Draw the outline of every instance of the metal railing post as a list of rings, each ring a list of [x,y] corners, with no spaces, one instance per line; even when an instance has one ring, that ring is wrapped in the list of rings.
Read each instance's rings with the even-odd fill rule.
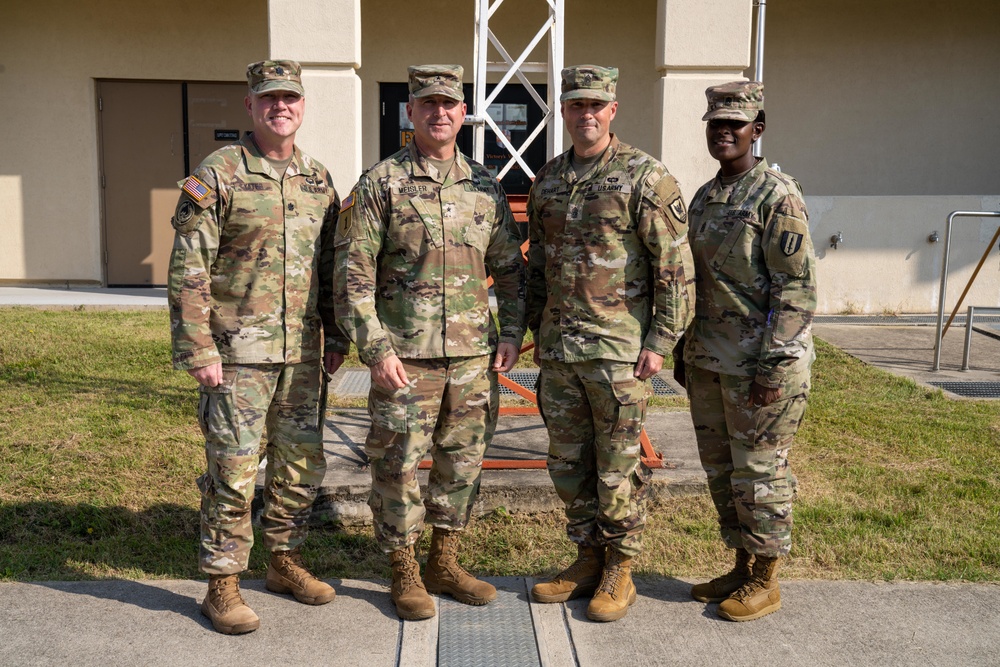
[[[949,265],[952,227],[955,217],[1000,217],[1000,211],[952,211],[947,219],[941,280],[939,295],[938,317],[932,371],[940,371],[941,348],[943,336],[945,331],[944,315]],[[993,241],[992,240],[990,246],[986,251],[983,260],[991,249]],[[968,321],[965,326],[971,326]]]

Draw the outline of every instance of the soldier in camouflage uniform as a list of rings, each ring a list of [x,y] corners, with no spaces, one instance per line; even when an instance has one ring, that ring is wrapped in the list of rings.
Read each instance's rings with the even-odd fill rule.
[[[636,595],[631,576],[632,559],[640,553],[650,471],[640,460],[640,442],[653,375],[658,372],[690,320],[694,297],[693,263],[687,240],[686,212],[676,181],[658,160],[620,141],[608,128],[617,111],[617,69],[586,65],[562,71],[562,111],[574,148],[546,164],[536,176],[528,201],[529,238],[527,322],[535,341],[535,360],[540,366],[538,401],[550,438],[547,470],[566,508],[568,536],[578,547],[578,560],[552,580],[532,587],[533,598],[540,602],[559,602],[585,595],[593,595],[586,614],[593,620],[610,621],[625,616]]]
[[[250,513],[260,455],[267,456],[262,524],[265,547],[272,553],[265,584],[270,591],[289,593],[306,604],[322,604],[334,599],[334,588],[315,578],[303,565],[298,547],[306,536],[306,523],[325,470],[322,436],[326,393],[324,371],[334,373],[350,345],[334,324],[332,283],[334,263],[333,234],[340,203],[327,169],[293,145],[305,105],[299,65],[292,61],[265,61],[248,66],[249,92],[245,103],[255,131],[237,143],[214,152],[180,185],[182,191],[172,223],[176,231],[168,282],[174,367],[188,371],[200,384],[199,421],[206,440],[207,472],[197,480],[202,493],[200,569],[211,577],[202,610],[218,631],[228,634],[248,632],[259,628],[259,620],[239,593],[238,574],[247,568],[253,537]]]
[[[372,474],[371,504],[376,539],[389,555],[393,573],[391,595],[400,617],[412,620],[433,617],[436,607],[427,592],[444,592],[467,604],[484,605],[497,596],[494,587],[467,574],[456,561],[460,531],[467,525],[479,485],[482,460],[495,428],[498,411],[497,372],[509,370],[516,362],[523,336],[524,270],[512,214],[500,184],[484,167],[465,158],[454,145],[465,114],[460,65],[429,65],[409,68],[407,113],[414,126],[415,141],[366,172],[344,203],[337,230],[337,322],[357,346],[361,360],[372,369],[369,408],[372,424],[366,443]],[[434,532],[423,583],[413,549],[422,533],[425,515]],[[416,478],[418,462],[430,451],[433,459],[425,501]],[[485,266],[490,269],[498,304],[499,336],[490,311]]]
[[[780,592],[776,576],[779,560],[790,551],[795,480],[788,462],[789,451],[805,410],[814,350],[810,331],[816,304],[815,262],[801,189],[794,179],[769,167],[765,159],[752,156],[751,145],[764,132],[763,87],[759,82],[736,82],[708,88],[707,136],[709,152],[720,164],[719,175],[699,189],[690,206],[690,240],[696,263],[697,303],[695,321],[689,330],[676,377],[687,386],[700,454],[726,546],[736,550],[734,570],[709,582],[693,586],[692,595],[700,601],[720,601],[719,616],[736,621],[753,620],[780,608]]]

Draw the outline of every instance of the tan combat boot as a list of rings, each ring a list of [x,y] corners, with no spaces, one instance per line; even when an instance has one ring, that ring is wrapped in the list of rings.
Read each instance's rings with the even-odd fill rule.
[[[415,557],[413,546],[390,553],[390,560],[392,572],[391,597],[395,605],[399,617],[406,620],[420,620],[433,617],[436,612],[435,604],[433,600],[428,594],[420,578],[419,565]]]
[[[708,582],[694,585],[691,589],[691,594],[694,599],[703,602],[721,602],[749,581],[751,573],[751,565],[753,558],[749,552],[742,548],[736,548],[735,565],[733,569],[727,573]]]
[[[636,601],[636,590],[631,577],[631,569],[632,559],[609,547],[607,553],[606,562],[600,583],[587,609],[587,617],[595,621],[604,622],[615,621],[625,616],[628,611],[628,607]]]
[[[251,608],[247,606],[240,593],[239,586],[239,577],[236,573],[231,575],[210,575],[207,594],[201,606],[202,613],[210,619],[215,630],[224,634],[239,634],[251,632],[259,628],[259,618]]]
[[[459,565],[457,558],[459,542],[459,535],[457,531],[450,531],[435,527],[433,531],[430,550],[424,576],[424,581],[428,591],[436,594],[447,593],[460,602],[472,605],[484,605],[496,598],[496,589],[491,584],[478,580],[472,576]]]
[[[297,548],[289,551],[278,551],[272,552],[267,572],[265,583],[267,590],[277,593],[290,593],[299,601],[306,604],[315,605],[326,604],[335,598],[335,591],[333,587],[320,580],[307,570],[303,562],[300,550]]]
[[[781,606],[780,590],[776,575],[781,557],[772,558],[756,555],[753,565],[751,577],[748,582],[720,604],[717,612],[720,617],[734,621],[747,621],[754,620],[778,610]]]
[[[549,581],[536,584],[531,588],[531,595],[536,602],[545,603],[558,603],[584,596],[591,596],[597,588],[603,572],[605,556],[605,549],[602,545],[598,547],[578,545],[578,557],[572,564]]]

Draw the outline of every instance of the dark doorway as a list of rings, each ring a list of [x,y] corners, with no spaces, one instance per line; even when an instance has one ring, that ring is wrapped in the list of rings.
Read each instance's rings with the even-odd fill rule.
[[[508,84],[488,110],[491,117],[507,135],[514,146],[520,146],[534,127],[542,121],[543,113],[524,87],[520,85]],[[380,129],[380,160],[388,157],[412,140],[412,128],[406,117],[405,107],[408,97],[407,85],[403,83],[381,83],[380,88],[381,116]],[[487,128],[483,163],[496,175],[511,157],[509,152],[500,144],[492,130]],[[515,164],[503,178],[502,183],[506,193],[514,195],[527,195],[532,181],[519,165]],[[533,172],[539,170],[546,162],[546,132],[536,137],[523,157]],[[473,129],[467,125],[462,128],[458,136],[457,145],[464,155],[471,156]],[[464,88],[467,105],[473,98],[473,85],[467,84]],[[535,89],[544,100],[547,92],[547,85],[535,84]],[[496,86],[490,83],[486,89],[489,94]]]

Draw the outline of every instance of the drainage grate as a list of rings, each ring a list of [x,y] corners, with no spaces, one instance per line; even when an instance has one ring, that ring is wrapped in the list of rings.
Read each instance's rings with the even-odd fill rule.
[[[333,391],[339,395],[368,395],[370,388],[370,371],[366,370],[348,370],[343,373],[340,382]]]
[[[930,384],[943,390],[963,397],[972,398],[979,398],[1000,399],[1000,382],[931,382]]]
[[[502,374],[510,379],[533,392],[535,391],[539,370],[517,370]],[[658,376],[652,377],[652,383],[655,396],[666,396],[677,395],[677,392],[664,380]],[[500,396],[517,396],[517,394],[505,386],[500,385]]]
[[[895,325],[899,326],[912,325],[936,325],[938,320],[936,315],[868,316],[853,316],[819,315],[815,317],[815,323],[840,324],[875,325]],[[974,323],[1000,323],[1000,316],[987,316],[977,315],[974,319]],[[953,322],[953,326],[964,326],[967,314],[961,314],[956,316]]]
[[[485,606],[469,606],[444,597],[439,598],[438,667],[541,667],[529,605],[520,599],[517,592],[499,589],[496,600]]]

